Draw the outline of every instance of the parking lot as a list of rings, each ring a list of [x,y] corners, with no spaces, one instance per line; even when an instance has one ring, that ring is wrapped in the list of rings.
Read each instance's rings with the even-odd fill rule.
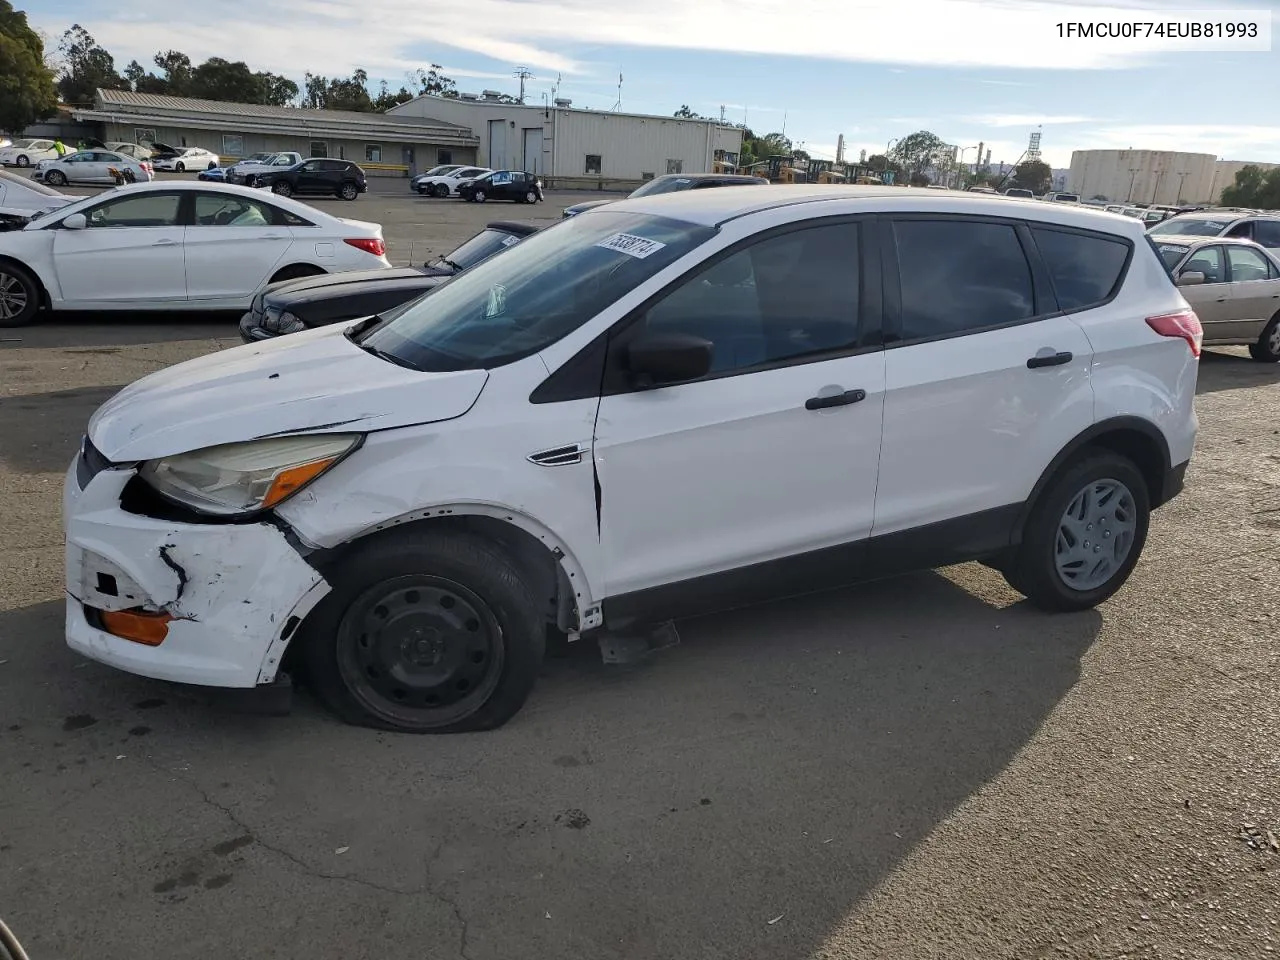
[[[593,645],[551,661],[525,710],[494,733],[412,738],[340,725],[301,691],[288,718],[248,715],[224,699],[112,671],[74,656],[63,646],[61,479],[92,410],[128,382],[168,364],[239,344],[234,318],[165,316],[145,321],[91,315],[0,332],[0,493],[9,505],[0,550],[0,912],[34,958],[370,957],[493,960],[556,958],[1183,958],[1235,960],[1280,952],[1280,638],[1280,370],[1235,349],[1205,352],[1199,379],[1200,438],[1185,493],[1156,514],[1145,556],[1127,587],[1098,611],[1055,617],[1032,610],[992,570],[973,564],[681,623],[681,644],[634,668],[605,667]],[[377,185],[355,203],[317,202],[338,215],[382,223],[393,263],[419,262],[449,249],[491,219],[553,218],[583,195],[551,194],[537,207],[419,199],[397,184]]]

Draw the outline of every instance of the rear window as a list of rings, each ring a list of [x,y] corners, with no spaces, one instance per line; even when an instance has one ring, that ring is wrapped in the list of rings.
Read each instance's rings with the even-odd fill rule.
[[[1228,227],[1231,221],[1227,220],[1190,217],[1186,218],[1175,217],[1161,223],[1152,228],[1151,233],[1158,235],[1204,236],[1211,237],[1218,236]]]
[[[1187,254],[1189,247],[1181,244],[1162,243],[1148,235],[1147,239],[1165,266],[1167,270],[1172,271],[1179,261]]]
[[[1076,310],[1098,304],[1110,298],[1118,285],[1128,260],[1130,246],[1122,240],[1109,238],[1098,234],[1085,234],[1033,226],[1032,232],[1041,255],[1048,268],[1060,308],[1064,310]]]

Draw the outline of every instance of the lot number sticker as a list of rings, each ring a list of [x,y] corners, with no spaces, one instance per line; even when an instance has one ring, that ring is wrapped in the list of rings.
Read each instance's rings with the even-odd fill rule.
[[[508,234],[501,242],[503,247],[508,247],[519,242],[519,238]]]
[[[596,246],[621,252],[637,259],[644,259],[667,246],[660,242],[637,236],[619,233],[598,242]]]

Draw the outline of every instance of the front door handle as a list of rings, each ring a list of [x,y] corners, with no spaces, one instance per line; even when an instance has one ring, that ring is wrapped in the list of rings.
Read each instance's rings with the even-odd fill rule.
[[[810,411],[852,404],[863,400],[867,397],[865,390],[855,389],[831,395],[811,397],[805,403],[805,408]]]
[[[1060,365],[1068,363],[1073,359],[1073,354],[1068,351],[1061,351],[1051,354],[1036,355],[1028,359],[1026,364],[1028,368],[1032,369]]]

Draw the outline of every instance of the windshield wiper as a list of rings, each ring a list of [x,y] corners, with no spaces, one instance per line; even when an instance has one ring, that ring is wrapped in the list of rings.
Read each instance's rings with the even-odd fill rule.
[[[360,341],[357,346],[366,352],[378,358],[402,367],[413,370],[419,370],[419,368],[402,358],[382,349]]]
[[[364,351],[378,358],[402,367],[420,372],[420,368],[400,357],[380,348],[368,344],[357,338],[374,327],[384,322],[384,318],[375,314],[345,330],[344,335],[347,339]]]

